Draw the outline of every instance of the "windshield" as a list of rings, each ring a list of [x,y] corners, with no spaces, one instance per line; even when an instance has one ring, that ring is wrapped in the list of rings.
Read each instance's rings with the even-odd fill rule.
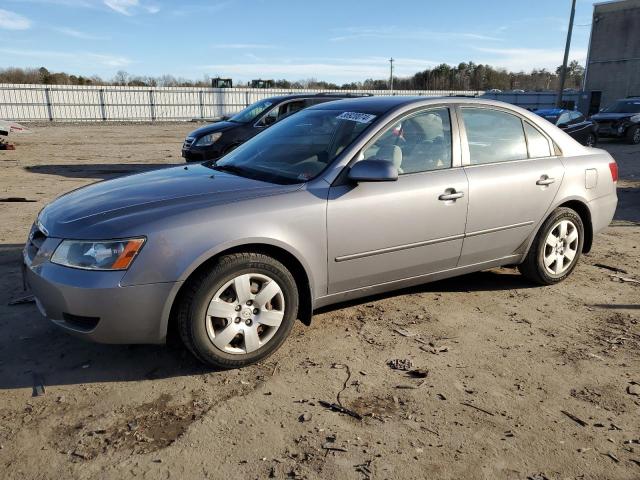
[[[640,113],[640,100],[618,100],[603,110],[603,112],[612,113]]]
[[[229,121],[239,123],[249,123],[255,119],[274,104],[271,100],[263,100],[250,105],[244,109],[237,113],[229,119]]]
[[[242,176],[275,183],[289,184],[306,182],[316,177],[348,146],[364,131],[369,127],[375,118],[375,115],[333,110],[305,110],[283,120],[239,147],[215,163],[207,164],[212,168],[233,173]]]

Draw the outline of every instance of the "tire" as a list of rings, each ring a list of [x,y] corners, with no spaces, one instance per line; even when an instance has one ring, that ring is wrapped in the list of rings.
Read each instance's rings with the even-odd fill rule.
[[[640,144],[640,125],[637,125],[630,127],[627,132],[627,140],[629,144],[635,145]]]
[[[217,369],[240,368],[263,360],[276,351],[288,336],[297,317],[299,300],[297,287],[293,276],[282,263],[266,255],[248,252],[225,255],[209,270],[201,274],[189,283],[177,309],[177,322],[183,344],[202,362]]]
[[[518,267],[519,271],[528,279],[540,285],[551,285],[561,282],[571,274],[578,262],[582,251],[584,240],[584,225],[579,215],[573,209],[562,207],[553,211],[539,230],[524,261]],[[565,225],[565,234],[562,238],[562,225]],[[551,240],[551,246],[546,240]],[[574,239],[574,232],[578,234]]]
[[[597,144],[597,137],[595,133],[589,133],[586,139],[585,140],[585,145],[591,147],[595,147]]]

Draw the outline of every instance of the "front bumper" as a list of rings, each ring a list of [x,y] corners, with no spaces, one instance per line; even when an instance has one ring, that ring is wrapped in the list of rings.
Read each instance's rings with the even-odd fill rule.
[[[125,273],[121,271],[90,271],[75,269],[54,264],[48,261],[47,255],[52,253],[59,240],[48,238],[34,259],[29,253],[27,247],[23,253],[24,271],[24,280],[33,292],[38,307],[42,314],[57,326],[74,335],[101,343],[133,344],[138,343],[164,343],[171,303],[179,286],[177,283],[160,283],[123,287],[119,285]]]
[[[599,137],[608,138],[623,138],[626,136],[628,128],[633,125],[627,122],[626,122],[597,122],[597,133]]]
[[[201,162],[209,160],[216,160],[222,156],[221,152],[217,149],[202,149],[193,147],[187,148],[182,147],[182,157],[188,162]]]

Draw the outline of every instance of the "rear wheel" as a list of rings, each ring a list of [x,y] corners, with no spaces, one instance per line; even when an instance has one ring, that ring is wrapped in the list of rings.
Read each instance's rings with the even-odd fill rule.
[[[289,334],[297,316],[298,304],[298,293],[294,278],[284,265],[271,257],[255,253],[239,253],[222,257],[212,269],[196,278],[188,287],[178,310],[178,323],[183,342],[192,353],[203,362],[216,368],[238,368],[263,360],[279,348]]]
[[[540,229],[523,263],[518,268],[523,275],[534,282],[544,285],[549,285],[557,283],[568,277],[576,266],[583,248],[584,236],[584,227],[580,216],[572,209],[563,207],[555,210],[544,223]]]
[[[627,132],[627,138],[629,143],[635,145],[640,144],[640,125],[636,125],[634,126],[629,128]]]

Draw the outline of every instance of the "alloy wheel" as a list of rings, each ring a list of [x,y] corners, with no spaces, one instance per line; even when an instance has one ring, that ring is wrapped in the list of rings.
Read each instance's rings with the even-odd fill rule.
[[[262,274],[249,273],[237,276],[223,285],[214,295],[208,307],[205,320],[208,337],[214,346],[225,353],[234,354],[248,354],[262,347],[272,339],[284,319],[285,307],[284,295],[281,287],[274,279]]]
[[[545,268],[549,274],[556,276],[562,275],[570,268],[578,252],[579,240],[579,231],[575,224],[569,220],[563,219],[555,224],[550,230],[548,234],[545,242],[543,255]]]

